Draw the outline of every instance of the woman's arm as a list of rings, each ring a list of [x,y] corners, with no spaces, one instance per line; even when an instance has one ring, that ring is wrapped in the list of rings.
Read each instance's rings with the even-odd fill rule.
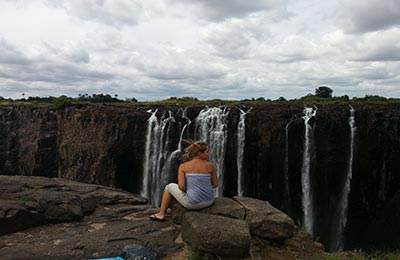
[[[180,190],[185,191],[186,191],[185,179],[185,175],[183,169],[183,164],[181,164],[178,169],[178,186]]]
[[[217,188],[218,186],[218,178],[217,173],[213,164],[211,164],[212,166],[211,175],[212,181],[211,179],[212,183],[213,188]]]

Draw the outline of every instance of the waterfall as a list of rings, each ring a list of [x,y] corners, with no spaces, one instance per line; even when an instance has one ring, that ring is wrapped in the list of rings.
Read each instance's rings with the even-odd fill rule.
[[[150,117],[147,121],[146,141],[145,144],[145,153],[143,167],[142,188],[140,194],[140,195],[144,197],[149,198],[149,186],[151,179],[151,168],[152,168],[150,164],[151,160],[151,147],[152,141],[153,131],[157,126],[158,128],[158,120],[156,116],[157,110],[153,112],[150,110],[146,112],[150,112],[152,113]]]
[[[303,109],[304,116],[301,118],[304,120],[305,130],[305,136],[303,154],[303,161],[301,178],[302,184],[302,204],[304,217],[303,221],[304,229],[308,232],[313,235],[313,227],[314,219],[313,204],[310,173],[311,165],[312,154],[313,144],[313,127],[309,123],[310,119],[316,116],[317,109],[316,107],[312,108],[307,107]]]
[[[219,181],[219,185],[216,191],[216,196],[222,196],[223,194],[224,176],[223,171],[227,137],[227,124],[226,124],[228,113],[229,115],[229,110],[226,106],[222,108],[216,107],[207,108],[202,109],[196,119],[196,139],[202,140],[208,143],[210,151],[210,156],[209,160],[214,163],[217,173]]]
[[[290,185],[289,184],[289,127],[292,122],[293,121],[290,121],[286,124],[285,129],[285,154],[283,170],[284,172],[284,186],[285,190],[284,192],[285,202],[285,206],[288,214],[291,210]]]
[[[179,109],[182,113],[182,118],[186,120],[186,122],[181,131],[179,141],[177,147],[177,149],[172,152],[168,157],[166,161],[165,165],[163,169],[163,176],[169,176],[168,172],[169,173],[171,173],[171,165],[178,160],[182,152],[182,144],[183,136],[187,127],[191,124],[191,120],[187,116],[187,108]],[[170,180],[166,180],[167,183]],[[178,180],[174,180],[175,183]]]
[[[348,121],[350,128],[350,134],[349,151],[350,149],[348,164],[347,172],[342,193],[340,198],[339,211],[339,219],[337,227],[334,230],[332,242],[333,245],[332,250],[335,251],[342,251],[344,247],[344,231],[346,227],[347,222],[348,202],[348,198],[350,191],[351,187],[352,171],[353,164],[354,146],[354,141],[357,129],[355,121],[355,110],[352,106],[348,106],[350,107],[350,115]]]
[[[164,114],[161,120],[156,138],[157,136],[159,137],[158,144],[157,140],[153,143],[157,143],[155,146],[153,152],[157,163],[154,166],[152,182],[152,192],[151,194],[152,198],[151,200],[153,205],[159,206],[161,202],[161,199],[164,188],[168,181],[170,172],[163,174],[163,167],[169,154],[168,147],[170,135],[171,125],[175,120],[173,116],[171,111],[169,111],[167,118]]]
[[[176,161],[181,153],[183,136],[191,121],[186,115],[186,109],[182,110],[182,117],[186,122],[181,131],[180,135],[180,139],[176,149],[172,152],[168,149],[170,146],[171,127],[175,120],[171,112],[164,113],[160,120],[156,117],[157,111],[148,111],[151,115],[147,122],[147,126],[143,176],[142,189],[140,193],[142,196],[148,198],[150,203],[154,206],[159,206],[161,199],[164,187],[170,180],[172,176],[171,169],[172,163]],[[226,118],[229,112],[228,108],[203,108],[196,119],[196,129],[197,139],[206,141],[209,145],[210,151],[210,159],[215,165],[219,179],[220,187],[223,187],[223,171],[227,133]],[[216,193],[217,196],[222,196],[222,188],[217,188]]]
[[[175,120],[170,110],[167,117],[164,113],[159,124],[156,114],[157,110],[153,112],[148,110],[152,114],[148,120],[146,136],[146,140],[143,178],[141,195],[149,199],[149,202],[153,205],[160,205],[162,192],[169,178],[169,173],[163,175],[163,167],[167,158],[168,158],[169,152],[167,148],[169,143],[170,129],[171,125]]]
[[[243,166],[242,168],[243,157],[245,142],[245,120],[247,113],[248,113],[253,109],[251,108],[247,111],[246,112],[239,108],[240,115],[239,118],[237,130],[237,152],[236,157],[238,176],[237,184],[238,184],[237,190],[237,194],[240,196],[244,196],[244,189],[242,172]]]
[[[186,121],[187,122],[182,129],[180,136],[180,138],[178,146],[178,150],[180,151],[182,150],[182,146],[183,136],[184,132],[186,129],[191,123],[191,121],[189,117],[187,117],[187,109],[186,107],[183,111],[182,109],[182,119],[183,117]]]

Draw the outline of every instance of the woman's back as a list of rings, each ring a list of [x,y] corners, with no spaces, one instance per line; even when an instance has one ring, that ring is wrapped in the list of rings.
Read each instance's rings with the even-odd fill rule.
[[[199,159],[193,159],[193,160],[186,162],[182,164],[182,169],[185,174],[187,173],[198,174],[209,174],[213,173],[214,169],[214,167],[212,163]]]
[[[215,172],[213,164],[201,159],[196,158],[182,164],[181,169],[185,177],[186,183],[186,197],[188,202],[195,204],[208,202],[213,200],[213,183],[212,179]]]

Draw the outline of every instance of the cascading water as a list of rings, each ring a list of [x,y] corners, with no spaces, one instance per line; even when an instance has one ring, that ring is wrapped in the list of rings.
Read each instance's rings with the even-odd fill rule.
[[[169,142],[170,130],[171,125],[175,120],[170,111],[167,117],[164,114],[159,124],[156,114],[157,110],[153,112],[149,110],[152,114],[148,120],[148,124],[146,136],[146,142],[144,166],[142,189],[143,190],[139,193],[144,197],[148,198],[150,203],[156,206],[160,204],[162,191],[169,178],[168,174],[163,174],[163,167],[166,159],[170,153],[167,148]]]
[[[248,113],[253,109],[251,108],[247,111],[246,112],[239,108],[240,115],[239,118],[237,130],[237,154],[236,158],[237,164],[238,178],[237,183],[238,185],[237,190],[238,188],[237,193],[240,197],[244,195],[244,189],[242,172],[243,168],[242,166],[244,149],[245,143],[245,120],[247,113]]]
[[[180,110],[182,114],[182,118],[186,120],[186,122],[181,131],[178,145],[176,150],[171,153],[168,157],[166,161],[165,165],[163,169],[163,176],[165,176],[170,175],[167,173],[171,173],[171,168],[172,164],[176,162],[181,154],[182,152],[182,146],[183,136],[187,128],[191,123],[190,117],[189,119],[187,116],[187,108],[183,108],[185,109],[180,109]],[[169,181],[168,179],[167,182]]]
[[[168,117],[163,116],[160,125],[158,134],[159,138],[158,144],[153,151],[155,156],[156,162],[153,173],[152,184],[153,189],[152,190],[152,204],[159,206],[161,202],[161,198],[163,191],[164,187],[167,183],[169,178],[169,173],[163,174],[163,168],[170,152],[168,149],[171,127],[172,123],[176,121],[173,116],[171,111],[168,112]]]
[[[140,195],[144,197],[149,198],[149,189],[151,189],[150,185],[151,177],[151,171],[152,165],[150,165],[151,159],[151,148],[152,142],[151,142],[153,134],[155,128],[158,127],[158,120],[156,115],[157,111],[156,109],[153,113],[150,109],[148,112],[152,113],[150,117],[147,121],[146,139],[145,146],[145,152],[143,168],[142,187],[140,194]]]
[[[183,127],[180,135],[179,145],[178,143],[178,148],[177,150],[181,151],[182,149],[182,147],[183,135],[186,129],[191,123],[190,117],[189,119],[187,116],[187,108],[186,108],[182,110],[182,119],[183,117],[186,121],[186,123]]]
[[[283,170],[284,172],[284,186],[285,190],[284,192],[284,196],[285,202],[284,200],[286,210],[288,214],[290,214],[291,208],[290,188],[289,181],[289,127],[292,122],[293,121],[290,121],[286,124],[285,129],[285,154]]]
[[[191,121],[186,115],[186,109],[182,110],[182,118],[187,121],[182,128],[178,145],[176,150],[172,152],[168,149],[170,141],[171,126],[175,121],[171,111],[167,115],[163,114],[160,123],[156,115],[157,111],[148,111],[151,115],[147,123],[146,141],[145,152],[142,188],[140,194],[144,197],[148,198],[150,203],[154,206],[159,206],[164,186],[170,181],[172,173],[171,166],[178,158],[181,153],[182,145],[181,145],[184,133]],[[219,178],[220,188],[223,184],[223,168],[227,135],[227,131],[226,118],[229,112],[228,108],[217,108],[206,108],[201,111],[196,119],[196,127],[197,139],[206,141],[209,145],[211,151],[210,155],[210,159],[215,165]],[[222,196],[222,189],[217,187],[216,196]]]
[[[355,110],[352,106],[348,106],[350,107],[350,115],[348,121],[350,128],[349,158],[347,172],[339,204],[338,210],[338,214],[339,218],[338,217],[337,227],[334,229],[331,243],[331,247],[332,251],[342,251],[344,247],[344,231],[346,227],[347,222],[348,202],[348,198],[350,191],[351,187],[352,171],[353,166],[354,144],[355,137],[357,129],[355,119]]]
[[[222,108],[216,107],[202,109],[196,119],[196,139],[202,140],[207,142],[209,146],[210,152],[210,156],[209,160],[215,164],[216,169],[218,176],[219,181],[219,185],[216,191],[216,196],[222,196],[223,194],[224,176],[223,171],[227,137],[227,127],[226,120],[230,110],[226,107]]]
[[[314,218],[312,193],[310,171],[311,167],[311,163],[313,144],[313,127],[309,123],[310,119],[316,116],[317,109],[315,106],[314,108],[306,107],[303,111],[304,115],[303,117],[305,128],[305,136],[303,154],[303,161],[301,178],[302,184],[302,204],[304,217],[303,220],[304,229],[308,232],[313,235],[313,230]]]

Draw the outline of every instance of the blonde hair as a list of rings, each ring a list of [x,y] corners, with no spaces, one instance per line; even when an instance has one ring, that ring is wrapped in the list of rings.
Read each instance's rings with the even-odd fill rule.
[[[196,141],[189,139],[187,140],[183,140],[183,142],[189,145],[184,151],[184,153],[182,157],[183,161],[186,162],[191,160],[199,154],[207,150],[208,146],[208,145],[206,142],[202,141]]]

